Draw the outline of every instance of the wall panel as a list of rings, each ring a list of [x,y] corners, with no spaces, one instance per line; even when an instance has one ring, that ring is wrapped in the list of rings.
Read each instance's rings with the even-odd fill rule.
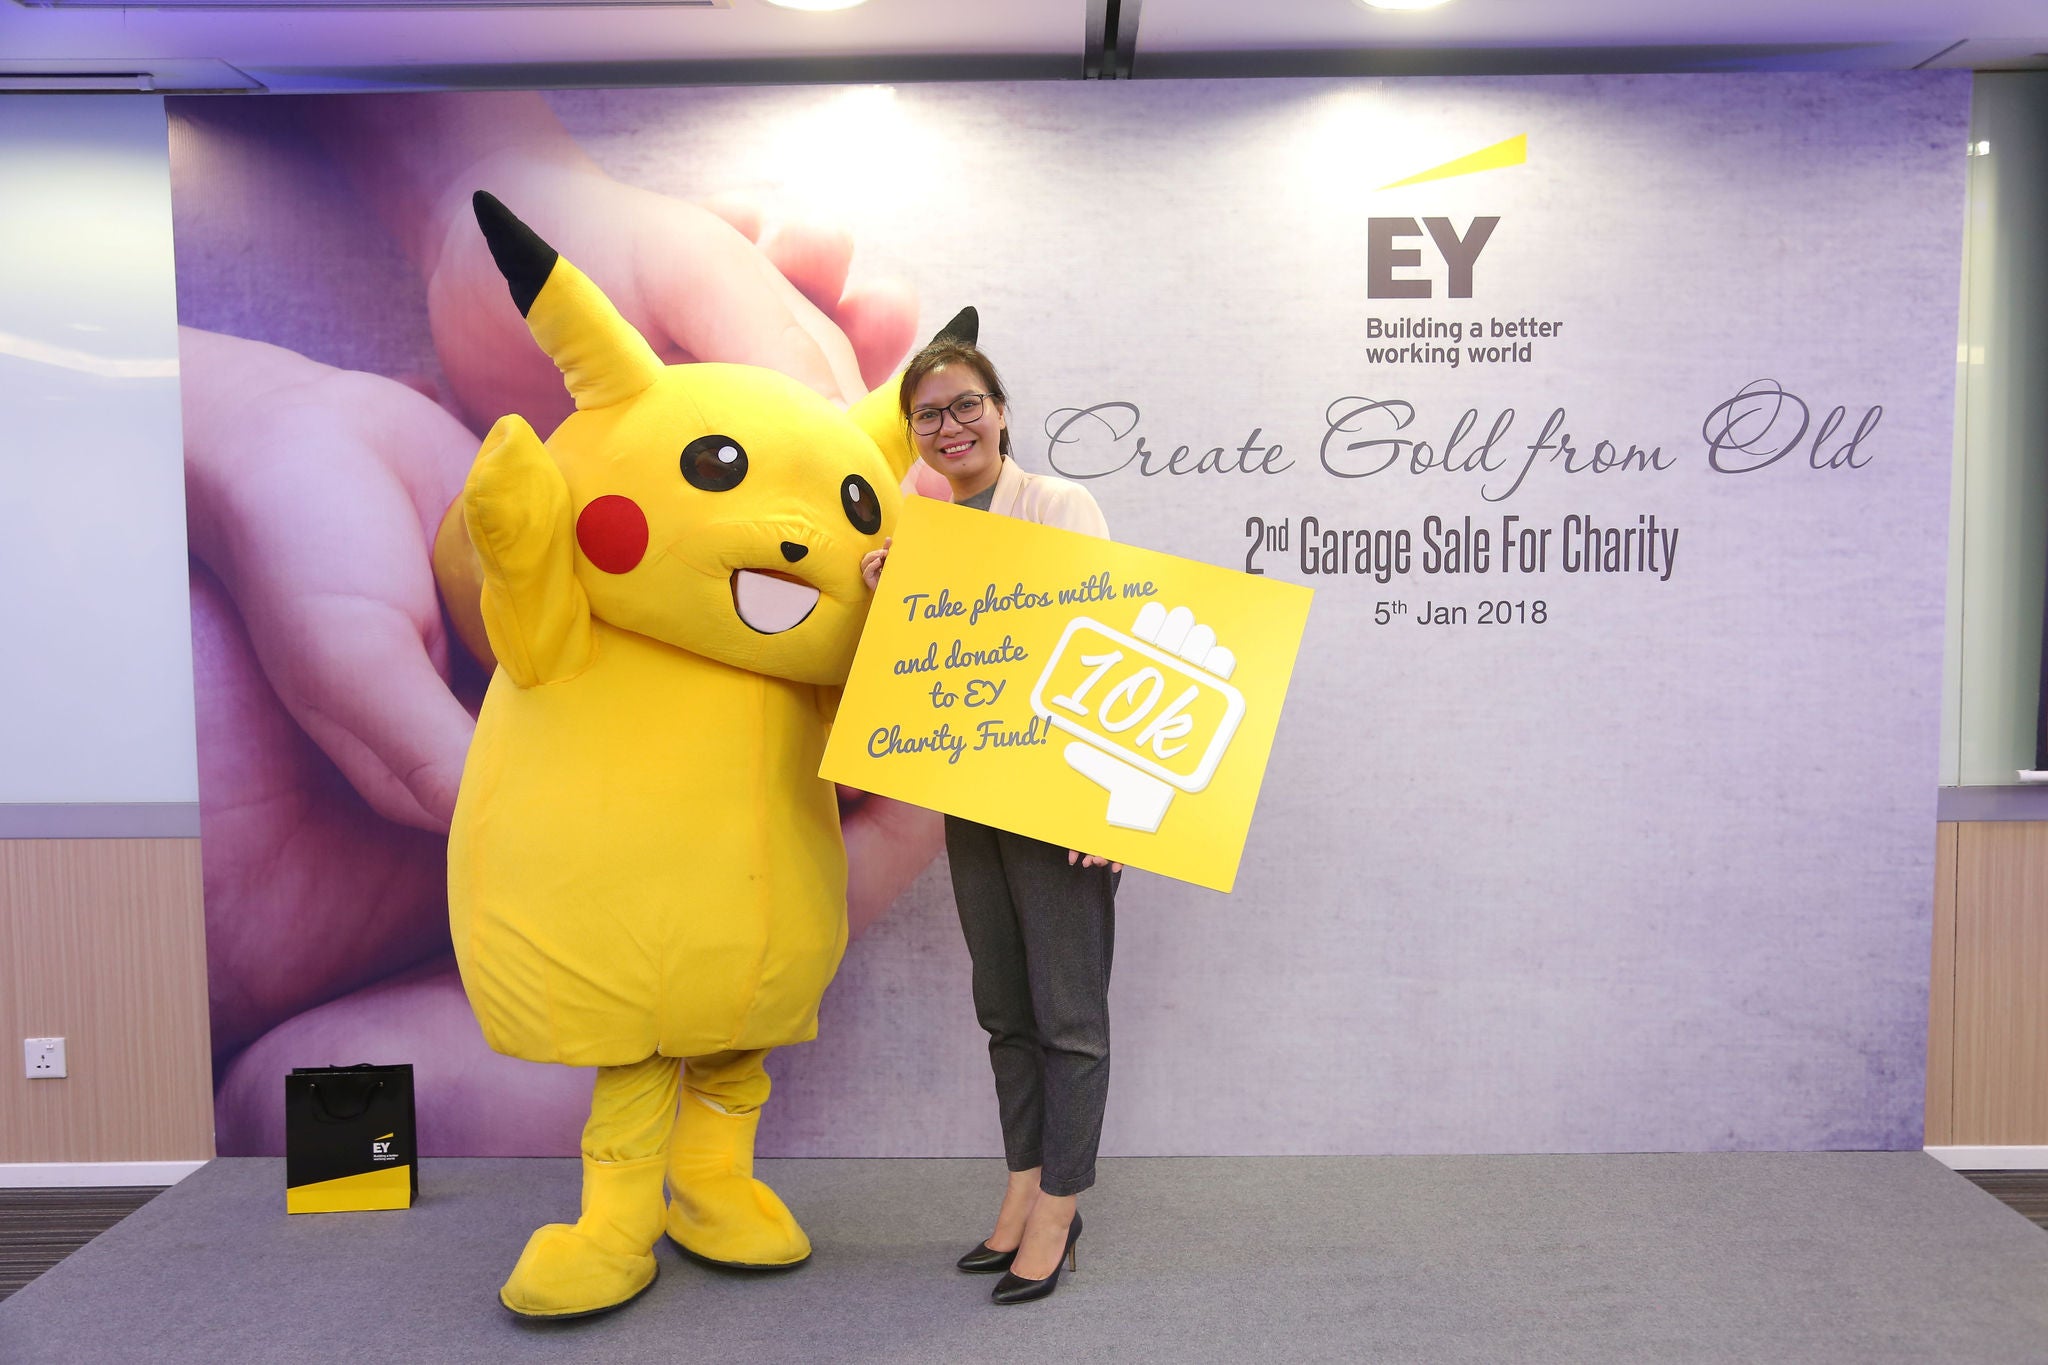
[[[1983,822],[1958,825],[1955,880],[1953,1122],[1948,1142],[1960,1145],[2048,1145],[2048,822]]]
[[[191,1160],[213,1155],[211,1081],[199,843],[197,839],[0,839],[0,1019],[8,1052],[0,1072],[0,1162]],[[24,1079],[16,1039],[58,1035],[67,1039],[68,1078],[34,1081]]]

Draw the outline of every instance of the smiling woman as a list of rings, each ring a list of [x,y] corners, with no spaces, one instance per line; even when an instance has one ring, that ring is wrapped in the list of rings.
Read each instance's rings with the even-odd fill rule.
[[[972,983],[977,1016],[988,1036],[1009,1176],[991,1234],[956,1262],[963,1273],[1004,1273],[990,1295],[997,1304],[1027,1302],[1054,1292],[1063,1260],[1071,1263],[1081,1228],[1076,1196],[1093,1184],[1109,1072],[1107,991],[1114,932],[1114,898],[1121,869],[1101,859],[948,815],[947,846],[958,915],[973,964]],[[994,365],[977,346],[978,319],[969,312],[908,362],[897,391],[903,418],[921,460],[944,478],[954,503],[1107,538],[1103,515],[1085,488],[1063,479],[1025,474],[1009,459],[1008,398]],[[905,737],[897,725],[877,730],[868,740],[869,755],[940,750],[956,761],[970,739],[947,722],[928,734]],[[1043,744],[1050,735],[1035,721],[1009,732],[992,720],[976,726],[976,747]],[[1019,587],[1001,597],[992,583],[969,617],[1051,602]],[[889,552],[888,542],[863,558],[862,574],[876,588]],[[959,604],[921,604],[914,593],[906,601],[929,616],[960,614]]]

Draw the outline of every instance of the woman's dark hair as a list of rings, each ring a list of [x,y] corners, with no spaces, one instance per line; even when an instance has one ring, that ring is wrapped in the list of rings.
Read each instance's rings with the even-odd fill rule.
[[[992,399],[1007,413],[1007,396],[995,367],[975,344],[942,334],[915,355],[905,368],[899,388],[899,407],[906,422],[909,418],[912,395],[924,378],[937,369],[952,364],[966,365],[977,373],[988,397]],[[1010,453],[1010,439],[1007,421],[999,437],[999,451],[1006,456]]]

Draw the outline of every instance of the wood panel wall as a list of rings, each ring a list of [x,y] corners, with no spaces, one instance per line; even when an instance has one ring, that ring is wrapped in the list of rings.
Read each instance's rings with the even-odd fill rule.
[[[213,1156],[210,1050],[199,840],[189,839],[0,839],[0,1070],[0,1162],[201,1160]],[[32,1035],[66,1038],[68,1078],[26,1081],[19,1040]]]
[[[2048,1146],[2048,822],[1973,822],[1939,826],[1928,1080],[1928,1145]]]
[[[0,840],[0,1078],[0,1162],[198,1160],[214,1154],[199,845],[196,839]],[[1976,822],[1938,826],[1925,1141],[1932,1145],[2048,1145],[2048,822]],[[61,1081],[23,1079],[19,1038],[64,1035],[71,1075]]]

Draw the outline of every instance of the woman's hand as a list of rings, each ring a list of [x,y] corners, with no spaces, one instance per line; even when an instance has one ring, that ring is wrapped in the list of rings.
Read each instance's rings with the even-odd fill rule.
[[[1120,873],[1125,865],[1094,855],[1085,855],[1073,849],[1068,849],[1068,862],[1071,867],[1077,863],[1084,869],[1099,866],[1108,866],[1113,873]]]
[[[880,577],[894,537],[886,537],[880,549],[870,551],[861,558],[860,571],[864,582],[871,593],[877,590]]]

